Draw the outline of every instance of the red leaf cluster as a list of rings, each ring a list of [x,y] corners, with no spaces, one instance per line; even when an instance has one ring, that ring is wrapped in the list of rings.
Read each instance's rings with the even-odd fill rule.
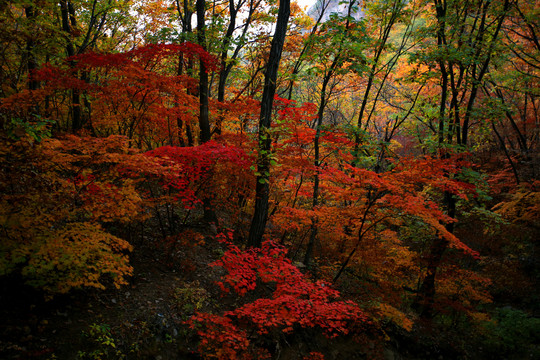
[[[269,298],[260,298],[219,316],[204,314],[198,314],[189,321],[193,329],[202,324],[204,330],[198,331],[201,338],[201,351],[216,354],[229,354],[225,358],[232,358],[230,354],[238,355],[246,350],[249,343],[245,329],[253,329],[259,336],[277,332],[289,333],[301,328],[320,328],[328,338],[346,334],[367,322],[367,317],[356,303],[338,300],[339,292],[323,281],[312,282],[286,257],[287,249],[267,240],[260,249],[243,250],[229,242],[223,234],[221,241],[227,244],[228,249],[221,259],[211,265],[222,266],[227,272],[218,286],[227,293],[231,289],[241,296],[258,289],[263,284],[274,289]]]

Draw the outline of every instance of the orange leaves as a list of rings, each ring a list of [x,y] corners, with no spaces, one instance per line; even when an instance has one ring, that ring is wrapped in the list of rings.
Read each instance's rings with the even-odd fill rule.
[[[477,312],[478,305],[484,305],[492,302],[491,296],[487,288],[492,284],[490,279],[471,270],[463,269],[457,266],[451,265],[440,268],[441,275],[437,283],[438,291],[440,311],[448,312],[450,308],[471,317],[477,317],[481,313]]]
[[[136,190],[136,182],[131,179],[123,177],[124,173],[118,165],[125,167],[129,166],[133,161],[138,167],[142,168],[145,162],[142,154],[137,154],[133,149],[129,149],[125,138],[118,136],[112,136],[106,139],[88,138],[79,138],[72,135],[63,140],[56,140],[48,141],[43,144],[44,155],[48,156],[51,162],[58,166],[62,166],[65,171],[72,171],[75,175],[69,181],[71,194],[83,202],[79,210],[86,213],[93,221],[110,222],[117,221],[126,223],[132,221],[140,215],[143,204],[143,200]]]
[[[470,248],[447,229],[446,225],[456,221],[438,206],[446,191],[466,200],[475,190],[474,186],[463,181],[462,169],[471,165],[460,158],[454,157],[442,160],[430,157],[403,158],[396,162],[386,171],[381,173],[351,165],[348,153],[354,147],[347,136],[335,129],[331,132],[322,132],[322,163],[317,169],[313,166],[308,142],[294,141],[295,132],[285,133],[280,140],[286,139],[282,148],[277,147],[277,153],[284,156],[280,157],[280,167],[275,169],[278,207],[270,221],[285,234],[282,238],[285,243],[302,248],[313,227],[317,226],[317,245],[319,249],[315,261],[323,267],[323,277],[328,280],[345,277],[344,282],[351,286],[351,290],[360,300],[380,302],[384,307],[384,316],[407,330],[412,328],[412,318],[401,312],[403,300],[412,295],[403,289],[415,289],[422,272],[422,246],[434,239],[441,238],[450,246],[468,255],[478,258],[478,253]],[[316,208],[312,207],[313,177],[317,170],[319,174],[320,201]],[[405,227],[421,227],[421,235],[411,240],[407,237]],[[310,131],[304,126],[297,126],[306,133]]]
[[[478,253],[472,250],[460,241],[445,228],[444,224],[455,221],[443,213],[432,199],[434,190],[447,191],[466,197],[474,186],[454,179],[449,175],[458,173],[459,166],[454,162],[426,157],[422,159],[404,159],[392,170],[384,173],[378,174],[368,170],[344,166],[345,171],[334,169],[326,175],[327,181],[332,181],[339,184],[338,180],[344,184],[332,192],[336,200],[354,200],[359,201],[356,206],[365,209],[370,199],[375,199],[375,203],[369,210],[368,219],[373,222],[388,216],[413,216],[420,219],[434,230],[438,236],[446,239],[452,247],[459,249],[473,256],[477,257]]]
[[[26,282],[50,293],[64,293],[73,288],[88,287],[102,288],[110,283],[117,287],[125,283],[132,270],[126,254],[132,248],[127,242],[107,232],[103,225],[112,222],[129,222],[144,218],[143,201],[136,188],[136,180],[123,177],[117,164],[136,164],[141,167],[145,162],[144,156],[128,148],[125,138],[87,139],[69,136],[62,139],[48,140],[32,147],[20,142],[11,144],[11,149],[17,149],[16,153],[1,150],[0,155],[3,165],[0,175],[0,191],[2,198],[0,205],[0,224],[4,230],[1,236],[0,252],[2,259],[0,263],[0,275],[20,270]]]
[[[289,134],[289,138],[283,141],[283,145],[291,144],[294,146],[299,146],[312,144],[315,136],[315,130],[305,127],[295,127],[291,129],[291,133]]]
[[[307,227],[311,224],[314,212],[312,211],[302,209],[298,209],[290,207],[283,207],[280,212],[275,214],[271,220],[284,231],[291,232],[298,232]]]
[[[411,331],[414,323],[409,317],[399,310],[386,303],[377,304],[383,318],[389,319],[400,326],[407,331]]]
[[[524,187],[513,194],[509,200],[498,204],[493,209],[495,212],[502,215],[509,220],[516,224],[529,224],[532,226],[537,226],[540,222],[540,192],[536,191],[532,191]]]

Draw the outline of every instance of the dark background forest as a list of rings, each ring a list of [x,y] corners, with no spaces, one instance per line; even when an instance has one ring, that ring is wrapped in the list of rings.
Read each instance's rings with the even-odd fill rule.
[[[59,0],[0,1],[0,358],[14,359],[540,359],[539,231],[540,227],[540,3],[535,0],[372,0],[319,0],[308,9],[288,0]]]

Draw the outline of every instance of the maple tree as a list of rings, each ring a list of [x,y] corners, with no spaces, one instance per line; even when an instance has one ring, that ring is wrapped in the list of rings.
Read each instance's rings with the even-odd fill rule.
[[[268,298],[261,298],[218,316],[204,313],[196,314],[190,321],[191,327],[197,329],[202,338],[200,348],[208,358],[231,359],[240,357],[251,358],[249,351],[256,351],[258,359],[265,353],[259,349],[250,349],[250,338],[248,330],[252,329],[259,335],[269,335],[276,332],[291,333],[298,327],[305,328],[318,327],[322,329],[326,336],[333,337],[355,331],[364,326],[368,318],[357,305],[349,301],[336,301],[340,293],[323,282],[312,283],[288,259],[284,248],[270,242],[263,243],[261,248],[252,248],[244,252],[227,240],[227,236],[221,234],[221,240],[228,248],[223,257],[212,265],[222,267],[228,272],[219,284],[223,292],[233,291],[242,297],[264,284],[272,284],[273,291]]]
[[[108,231],[107,226],[117,223],[126,223],[145,216],[142,211],[143,202],[132,179],[123,177],[117,163],[133,161],[142,164],[143,160],[137,160],[137,152],[129,151],[126,140],[121,137],[112,137],[105,139],[84,139],[71,136],[64,139],[46,140],[34,147],[26,138],[17,141],[9,140],[3,143],[2,154],[2,204],[1,208],[2,238],[2,256],[1,273],[5,275],[19,272],[28,284],[42,288],[52,293],[64,293],[73,288],[88,287],[104,288],[109,281],[117,287],[126,283],[126,278],[133,272],[126,255],[132,248],[130,244]],[[10,175],[15,170],[19,175],[16,179]]]
[[[169,75],[164,67],[164,61],[169,57],[182,53],[187,57],[199,57],[202,63],[211,69],[215,66],[214,59],[199,46],[191,43],[182,44],[150,45],[119,54],[106,54],[90,53],[69,58],[69,67],[47,65],[35,73],[35,78],[43,83],[43,87],[38,90],[15,94],[4,101],[2,107],[11,111],[13,115],[22,118],[29,117],[35,108],[43,108],[43,113],[51,113],[52,109],[46,107],[56,106],[58,125],[63,128],[69,125],[69,115],[57,111],[63,107],[64,91],[76,90],[85,94],[85,100],[90,107],[86,115],[90,132],[99,135],[121,134],[135,140],[140,148],[149,148],[166,143],[181,143],[179,136],[184,136],[182,129],[178,128],[177,117],[181,117],[185,123],[191,124],[198,118],[193,98],[189,90],[195,85],[190,77]],[[84,71],[94,81],[81,81],[76,74]],[[24,102],[24,105],[16,109],[14,104]],[[100,79],[106,74],[106,78]]]

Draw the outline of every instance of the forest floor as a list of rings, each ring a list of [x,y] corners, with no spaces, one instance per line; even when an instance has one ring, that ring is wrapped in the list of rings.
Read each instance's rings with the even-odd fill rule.
[[[222,276],[221,268],[208,266],[225,252],[224,245],[215,240],[215,232],[208,227],[199,226],[194,231],[202,241],[191,243],[178,240],[166,243],[152,239],[160,237],[146,234],[136,241],[132,241],[134,249],[130,256],[134,272],[128,284],[118,289],[99,290],[91,289],[76,291],[47,300],[43,293],[21,283],[19,278],[0,282],[0,359],[79,360],[94,359],[153,359],[157,360],[180,359],[201,359],[196,351],[198,343],[196,332],[185,323],[196,310],[217,313],[237,307],[239,299],[231,295],[223,297],[215,282]],[[440,352],[434,352],[425,345],[429,342],[412,333],[398,340],[400,333],[394,333],[391,340],[387,336],[391,333],[386,330],[386,340],[369,338],[360,345],[349,338],[327,339],[319,334],[302,332],[291,338],[283,338],[278,342],[270,343],[273,358],[284,360],[303,359],[313,348],[324,353],[326,359],[358,359],[375,358],[391,360],[398,359],[443,359]],[[459,358],[445,350],[445,359]]]
[[[173,248],[161,249],[162,245],[148,239],[136,242],[130,257],[134,272],[127,285],[119,289],[97,290],[93,289],[81,290],[47,300],[42,293],[22,284],[20,279],[12,279],[0,283],[0,359],[72,360],[99,359],[201,359],[196,351],[198,340],[196,334],[185,322],[196,310],[218,313],[236,306],[238,299],[233,296],[223,297],[215,283],[221,277],[220,269],[208,266],[225,252],[224,245],[216,241],[212,230],[198,228],[205,240],[191,246],[172,244]],[[281,360],[302,359],[314,347],[328,350],[327,359],[365,359],[366,355],[360,345],[348,339],[331,340],[311,334],[302,334],[298,337],[285,340],[286,348],[276,342],[272,351]]]
[[[198,358],[194,353],[197,343],[184,321],[194,312],[195,308],[206,311],[215,304],[211,299],[219,299],[218,288],[213,284],[219,275],[209,267],[210,263],[218,258],[220,243],[209,241],[203,245],[176,252],[175,258],[164,258],[156,244],[136,245],[130,257],[134,272],[127,285],[120,288],[102,291],[91,289],[58,296],[48,302],[41,293],[21,284],[19,279],[10,279],[9,283],[1,283],[0,315],[0,359],[120,359],[124,358],[143,359],[183,359]]]

